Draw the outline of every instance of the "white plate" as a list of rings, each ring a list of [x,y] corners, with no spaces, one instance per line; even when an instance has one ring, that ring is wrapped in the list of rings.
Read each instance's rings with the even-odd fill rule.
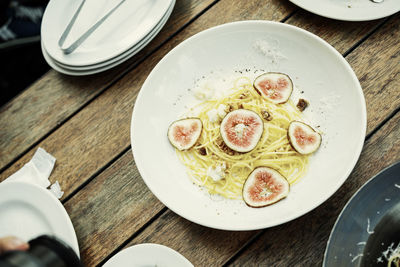
[[[27,241],[44,234],[53,235],[65,241],[76,253],[79,257],[79,249],[77,240],[73,226],[68,215],[60,201],[47,190],[31,184],[22,182],[4,182],[0,184],[0,237],[12,235],[17,236]]]
[[[169,208],[186,219],[202,225],[224,230],[249,230],[270,227],[292,220],[310,211],[328,199],[344,182],[354,167],[363,146],[366,128],[366,110],[364,96],[356,76],[347,62],[339,53],[322,39],[300,28],[280,23],[261,21],[245,21],[222,25],[202,32],[181,43],[163,58],[148,76],[137,98],[133,113],[131,127],[131,141],[134,158],[143,179],[155,196]],[[193,93],[187,89],[193,88],[194,83],[203,76],[212,76],[211,72],[225,73],[227,79],[236,70],[250,68],[287,73],[293,79],[296,86],[304,91],[304,96],[311,104],[305,112],[314,125],[320,125],[323,132],[323,142],[320,148],[311,158],[308,174],[292,187],[289,196],[276,204],[263,208],[256,209],[247,207],[242,201],[215,200],[194,186],[186,173],[186,168],[178,159],[174,150],[167,139],[167,130],[170,123],[182,116],[193,101]],[[274,54],[282,56],[271,58],[269,54],[265,55],[256,45],[261,42],[276,46],[279,50]]]
[[[68,65],[75,66],[90,65],[106,61],[122,53],[141,41],[144,37],[148,35],[160,21],[170,6],[172,0],[159,0],[149,1],[145,0],[133,1],[126,1],[79,47],[71,54],[65,55],[58,46],[58,40],[81,2],[81,0],[73,0],[69,1],[59,0],[52,0],[49,3],[44,14],[42,22],[41,35],[44,46],[53,59]],[[80,35],[88,29],[109,10],[117,4],[121,0],[87,0],[84,5],[69,35],[65,42],[65,46],[77,39]]]
[[[95,74],[112,68],[124,62],[133,56],[145,47],[160,31],[163,27],[167,21],[173,10],[175,0],[173,0],[171,5],[160,24],[156,26],[153,32],[144,39],[137,45],[108,61],[96,64],[90,65],[92,66],[75,67],[64,65],[57,62],[52,58],[45,49],[43,42],[41,44],[42,52],[46,61],[52,68],[61,73],[75,76],[79,76]]]
[[[157,24],[153,30],[145,37],[138,43],[126,51],[119,55],[113,58],[106,61],[91,65],[81,66],[70,66],[57,61],[52,58],[53,62],[62,68],[69,70],[77,71],[81,71],[99,69],[106,67],[116,62],[121,63],[125,61],[137,53],[147,45],[160,31],[163,27],[167,21],[173,10],[175,2],[175,0],[173,0],[167,12],[163,17],[159,24]]]
[[[385,0],[381,3],[374,3],[369,0],[317,0],[319,1],[311,0],[289,0],[293,3],[304,9],[316,14],[329,18],[347,21],[364,21],[373,20],[386,17],[400,11],[400,0]]]
[[[193,265],[184,257],[180,254],[174,250],[165,246],[156,244],[140,244],[125,249],[120,252],[114,256],[102,266],[104,267],[124,267],[122,266],[141,267],[159,266],[166,267],[193,267]]]

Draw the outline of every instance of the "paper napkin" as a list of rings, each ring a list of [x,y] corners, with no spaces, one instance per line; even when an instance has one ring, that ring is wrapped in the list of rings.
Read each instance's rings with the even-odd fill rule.
[[[50,187],[49,189],[56,197],[60,199],[64,193],[61,189],[58,180],[50,186],[49,176],[53,170],[56,159],[52,155],[48,153],[42,148],[38,148],[31,160],[27,163],[19,170],[7,178],[5,181],[20,181],[29,183],[37,185],[46,188]]]

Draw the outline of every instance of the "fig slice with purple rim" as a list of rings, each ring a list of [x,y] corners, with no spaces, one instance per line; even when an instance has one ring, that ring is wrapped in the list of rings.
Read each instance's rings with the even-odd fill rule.
[[[279,201],[287,196],[290,190],[290,186],[288,182],[285,177],[281,175],[278,171],[268,167],[256,167],[250,174],[244,184],[243,189],[243,198],[246,204],[251,207],[258,208],[267,206],[275,203]]]
[[[262,135],[264,126],[262,120],[259,115],[255,112],[250,110],[244,109],[239,109],[231,112],[226,115],[223,119],[221,123],[220,130],[221,135],[224,142],[229,148],[237,152],[248,152],[254,149],[258,143]]]
[[[254,81],[253,87],[257,90],[262,97],[276,104],[281,104],[287,102],[292,92],[293,88],[293,83],[289,76],[283,73],[269,72],[270,73],[265,73],[257,77]]]
[[[201,134],[202,130],[202,121],[198,118],[188,118],[175,121],[169,126],[168,133],[168,137],[170,142],[176,149],[181,150],[187,150],[194,146]]]
[[[322,139],[321,135],[317,132],[309,125],[299,121],[292,121],[289,126],[288,131],[288,138],[291,145],[298,153],[306,155],[306,154],[310,154],[316,151],[320,146]]]

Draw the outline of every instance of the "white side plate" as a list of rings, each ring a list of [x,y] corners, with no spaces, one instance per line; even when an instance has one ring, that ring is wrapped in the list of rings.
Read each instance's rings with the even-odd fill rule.
[[[193,265],[184,257],[180,254],[174,250],[165,246],[156,244],[140,244],[125,249],[118,253],[103,265],[103,267],[121,267],[125,266],[138,267],[152,266],[173,267],[193,267]]]
[[[145,47],[160,31],[163,27],[167,21],[173,10],[174,5],[176,0],[173,0],[167,12],[163,17],[161,21],[156,25],[154,29],[138,43],[121,54],[114,57],[106,61],[95,64],[82,66],[72,66],[66,65],[60,62],[55,61],[53,62],[63,68],[74,71],[90,71],[96,69],[101,69],[117,63],[119,64],[125,61],[137,53]]]
[[[304,9],[313,13],[329,18],[347,21],[364,21],[373,20],[386,17],[400,11],[400,0],[384,0],[380,3],[375,3],[370,0],[296,0],[290,0],[291,2]]]
[[[60,201],[47,190],[37,186],[28,183],[18,182],[2,182],[0,185],[0,237],[12,235],[17,236],[26,241],[30,240],[44,234],[56,236],[64,241],[79,255],[79,249],[77,240],[73,226],[68,215]]]
[[[160,21],[170,6],[172,0],[161,0],[149,1],[145,0],[133,1],[126,1],[79,47],[73,53],[66,55],[62,52],[58,45],[58,40],[81,2],[81,0],[73,0],[69,1],[59,0],[50,0],[43,17],[41,29],[41,35],[44,46],[51,57],[55,60],[67,65],[76,66],[89,65],[94,64],[108,60],[122,53],[139,42],[148,35],[151,31]],[[120,0],[87,0],[84,5],[69,35],[65,42],[65,46],[78,39],[78,37],[88,29],[109,10],[117,4]]]

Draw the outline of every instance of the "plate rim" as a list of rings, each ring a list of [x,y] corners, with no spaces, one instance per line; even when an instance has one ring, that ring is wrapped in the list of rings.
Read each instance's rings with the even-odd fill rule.
[[[100,69],[119,62],[122,63],[126,58],[128,59],[143,49],[155,38],[165,25],[169,18],[173,10],[176,0],[171,0],[171,5],[169,6],[167,11],[157,25],[142,39],[139,42],[120,54],[113,57],[108,60],[104,61],[94,64],[89,65],[71,66],[65,64],[61,62],[59,62],[52,58],[52,60],[55,64],[64,69],[74,71],[81,72]]]
[[[154,21],[154,25],[139,37],[139,40],[135,40],[134,42],[130,42],[130,45],[127,46],[118,50],[120,52],[118,53],[114,52],[110,54],[107,56],[103,56],[100,62],[97,55],[96,59],[86,60],[90,62],[91,63],[86,63],[86,65],[90,65],[95,64],[106,61],[128,50],[134,45],[141,41],[144,37],[148,35],[153,29],[162,19],[165,14],[166,13],[167,13],[170,6],[173,1],[174,0],[165,0],[169,2],[168,6],[165,8],[164,12],[159,19],[155,22]],[[66,59],[62,58],[58,58],[58,56],[53,57],[50,52],[48,48],[46,48],[46,44],[48,40],[47,38],[42,38],[43,45],[50,56],[59,62],[61,62],[67,65],[76,66],[81,66],[82,64],[75,63],[71,64],[72,63],[64,60]],[[48,25],[46,17],[47,19],[48,15],[49,10],[47,5],[46,9],[43,15],[43,20],[45,23],[42,22],[40,29],[41,33],[45,32],[48,32],[43,29]],[[50,4],[50,2],[60,1],[63,2],[60,0],[51,0],[48,5]],[[163,1],[160,2],[164,2],[164,0]],[[53,5],[55,5],[54,2]]]
[[[121,54],[115,57],[119,57],[117,60],[110,59],[109,62],[101,62],[102,66],[97,66],[97,64],[92,65],[93,69],[88,67],[84,69],[71,69],[65,66],[61,66],[60,63],[55,61],[50,55],[47,51],[44,45],[43,41],[41,41],[41,50],[44,58],[48,65],[52,68],[58,72],[68,75],[73,76],[83,76],[92,75],[106,71],[115,67],[125,62],[138,53],[148,45],[158,34],[164,27],[173,11],[176,1],[177,0],[171,0],[171,4],[168,9],[162,20],[157,25],[153,32],[151,32],[152,36],[146,40],[137,47],[132,47],[126,51]],[[120,56],[124,54],[124,56]]]
[[[329,235],[329,236],[326,247],[324,253],[323,261],[322,266],[325,267],[326,265],[327,254],[330,246],[329,245],[333,237],[333,235],[337,227],[339,222],[342,218],[343,213],[347,210],[348,206],[352,204],[354,198],[356,198],[359,193],[370,183],[382,175],[387,171],[397,166],[400,166],[400,160],[395,162],[384,168],[369,179],[354,193],[346,203],[337,217]]]
[[[396,10],[393,12],[388,12],[381,15],[374,16],[361,18],[354,18],[343,16],[338,16],[327,14],[319,10],[314,9],[308,5],[306,5],[300,0],[289,0],[290,2],[303,9],[309,12],[326,18],[344,21],[354,22],[369,21],[376,20],[390,16],[400,11],[400,8]]]
[[[129,253],[130,251],[142,248],[147,249],[155,248],[160,249],[167,251],[186,263],[188,267],[190,266],[194,266],[187,258],[177,251],[165,245],[154,243],[140,243],[142,244],[137,244],[124,248],[110,258],[104,265],[105,266],[114,258],[118,256],[118,254],[125,253]]]
[[[23,192],[25,188],[29,188],[30,192],[34,191],[38,194],[42,195],[49,200],[56,206],[59,213],[58,215],[63,217],[62,221],[66,223],[63,227],[70,236],[73,244],[69,244],[76,254],[80,258],[79,246],[76,234],[71,220],[67,212],[62,204],[50,191],[39,186],[31,183],[20,181],[4,181],[0,184],[0,188],[6,188],[1,190],[7,189],[7,187],[11,187],[11,190],[17,190]],[[32,206],[34,205],[30,202],[26,197],[17,197],[13,199],[17,199]],[[46,214],[46,209],[39,207],[34,206],[39,210]]]
[[[215,26],[202,31],[184,40],[166,54],[156,65],[146,79],[139,92],[134,105],[131,120],[130,136],[133,156],[142,179],[150,191],[167,207],[175,213],[184,218],[199,225],[221,230],[238,231],[256,230],[268,228],[288,222],[298,218],[308,213],[318,207],[332,196],[343,184],[347,179],[354,168],[360,156],[364,143],[367,124],[367,116],[365,98],[359,81],[354,71],[344,57],[333,47],[327,42],[320,37],[310,32],[296,26],[280,22],[260,20],[246,20],[242,21],[231,22]],[[137,113],[135,107],[141,100],[145,87],[147,83],[165,60],[171,55],[177,52],[179,47],[186,45],[188,42],[192,42],[206,34],[213,31],[218,31],[220,28],[234,26],[244,24],[255,24],[276,25],[274,26],[289,28],[307,35],[316,40],[322,45],[334,53],[343,64],[357,86],[356,90],[359,96],[360,103],[362,122],[363,127],[361,128],[359,133],[361,137],[358,143],[351,164],[348,166],[351,166],[343,176],[341,183],[337,183],[337,187],[333,188],[325,198],[307,209],[303,212],[287,218],[278,223],[254,225],[250,227],[243,226],[241,227],[223,226],[217,223],[211,223],[204,222],[196,217],[188,216],[167,204],[169,202],[155,193],[153,186],[141,175],[145,172],[141,164],[137,164],[140,160],[135,149],[137,142],[134,137],[135,133],[134,121]]]

